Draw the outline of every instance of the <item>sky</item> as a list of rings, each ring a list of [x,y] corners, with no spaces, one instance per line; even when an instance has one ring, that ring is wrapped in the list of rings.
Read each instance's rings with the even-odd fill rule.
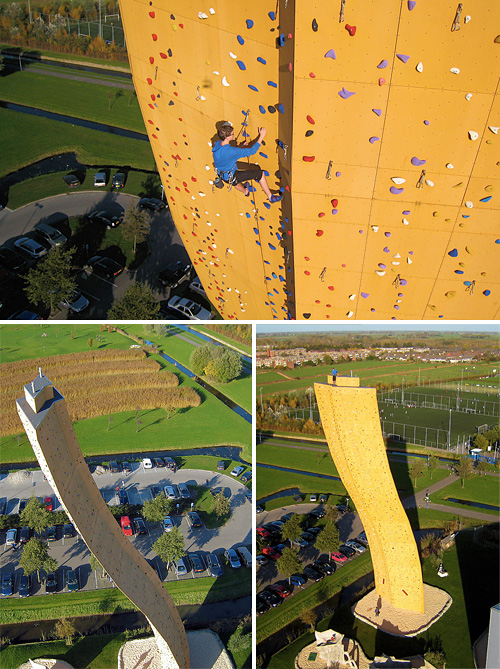
[[[292,325],[285,323],[278,325],[274,323],[270,324],[261,324],[257,323],[256,328],[257,334],[281,333],[286,332],[294,333],[315,332],[375,332],[379,331],[408,332],[428,331],[445,332],[496,332],[500,334],[500,322],[483,321],[469,322],[459,321],[455,323],[404,323],[398,324],[386,322],[382,323],[331,323],[327,324],[321,323],[300,323],[296,322]]]

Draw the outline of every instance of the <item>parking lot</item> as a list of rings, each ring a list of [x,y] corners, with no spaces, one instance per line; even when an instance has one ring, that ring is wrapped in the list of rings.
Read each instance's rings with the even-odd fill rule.
[[[231,501],[232,516],[224,526],[212,529],[190,527],[186,515],[169,514],[174,524],[180,528],[185,540],[185,553],[199,553],[206,567],[206,555],[213,552],[222,557],[226,549],[238,546],[251,546],[251,504],[247,496],[247,487],[229,475],[202,470],[185,470],[181,468],[174,472],[166,468],[144,470],[141,463],[131,463],[132,470],[129,474],[108,472],[93,475],[105,501],[111,505],[119,504],[118,491],[126,491],[130,505],[141,504],[147,499],[151,499],[155,488],[163,490],[164,485],[185,483],[189,486],[208,486],[223,491]],[[67,571],[76,570],[80,589],[87,590],[114,587],[107,577],[90,569],[90,553],[85,543],[76,532],[72,538],[62,537],[62,527],[58,527],[55,541],[49,542],[49,552],[59,565],[57,572],[58,592],[67,590],[65,583]],[[6,502],[5,514],[17,513],[20,501],[34,495],[40,499],[53,494],[41,471],[30,472],[25,483],[11,484],[4,476],[0,481],[0,503]],[[135,534],[129,538],[133,544],[155,569],[163,581],[197,578],[211,575],[207,570],[197,573],[190,569],[186,575],[177,575],[172,567],[168,570],[151,547],[163,532],[161,524],[146,522],[146,534]],[[19,564],[22,548],[14,549],[6,544],[6,529],[0,532],[0,573],[15,573],[14,595],[18,594],[18,582],[23,572]],[[45,594],[45,589],[32,574],[32,594]],[[58,500],[54,498],[53,511],[62,510]],[[46,574],[41,570],[40,575],[42,580]]]

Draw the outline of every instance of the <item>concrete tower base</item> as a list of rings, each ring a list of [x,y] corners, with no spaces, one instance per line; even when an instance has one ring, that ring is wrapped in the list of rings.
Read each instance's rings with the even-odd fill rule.
[[[426,630],[446,612],[452,603],[452,597],[445,591],[427,584],[423,584],[424,596],[424,614],[394,607],[388,602],[383,599],[373,590],[356,603],[352,608],[354,616],[366,623],[387,633],[396,636],[414,636]],[[377,608],[381,611],[377,616],[375,612]]]

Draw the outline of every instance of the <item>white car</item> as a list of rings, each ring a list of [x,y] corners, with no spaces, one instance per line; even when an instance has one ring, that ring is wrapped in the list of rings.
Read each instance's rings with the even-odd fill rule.
[[[153,468],[153,464],[150,458],[143,458],[142,463],[144,469],[151,469]]]
[[[173,530],[174,525],[170,517],[171,516],[167,516],[163,519],[162,524],[164,533],[165,532],[169,532]]]
[[[94,179],[94,187],[105,187],[106,185],[106,174],[103,172],[99,172],[95,174]]]
[[[189,286],[190,290],[204,297],[208,296],[207,295],[199,278],[197,276],[190,282]]]
[[[76,313],[80,313],[86,309],[89,305],[89,300],[79,292],[73,289],[70,295],[67,299],[60,301],[60,306],[67,309],[72,312]]]
[[[178,296],[173,296],[168,302],[168,307],[173,310],[177,311],[185,316],[187,316],[189,320],[208,320],[212,318],[210,311],[189,299]]]
[[[41,258],[47,254],[46,248],[36,241],[27,237],[22,237],[14,242],[14,246],[15,246],[26,255],[27,253],[32,259],[37,259]]]
[[[231,471],[231,475],[237,477],[244,471],[245,467],[243,466],[237,466]]]
[[[169,499],[173,500],[177,499],[173,486],[168,485],[164,487],[165,496]]]

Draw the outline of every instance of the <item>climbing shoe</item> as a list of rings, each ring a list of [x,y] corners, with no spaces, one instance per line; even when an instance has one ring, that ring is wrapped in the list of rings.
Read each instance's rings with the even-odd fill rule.
[[[283,198],[283,196],[281,195],[272,195],[269,201],[271,202],[269,203],[275,203],[280,202]]]

